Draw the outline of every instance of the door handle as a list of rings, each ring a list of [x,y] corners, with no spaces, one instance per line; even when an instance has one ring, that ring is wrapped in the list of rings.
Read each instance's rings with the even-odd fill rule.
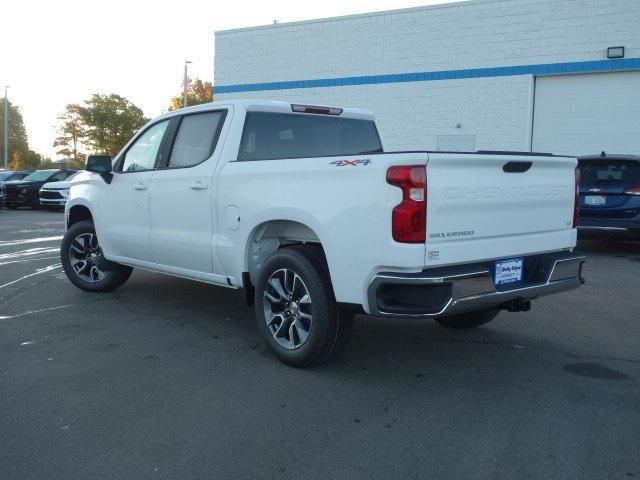
[[[208,185],[201,181],[194,181],[190,186],[191,189],[196,190],[206,190],[208,187]]]
[[[137,183],[134,187],[135,190],[142,191],[147,190],[147,185],[143,183]]]

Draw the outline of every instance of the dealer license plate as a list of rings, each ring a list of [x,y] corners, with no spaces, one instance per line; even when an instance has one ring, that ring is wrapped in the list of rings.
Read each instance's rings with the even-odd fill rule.
[[[586,196],[585,197],[585,204],[588,205],[605,205],[606,201],[606,197],[605,196],[597,195],[588,195]]]
[[[496,286],[514,283],[522,281],[523,276],[524,258],[515,258],[511,259],[499,260],[494,262],[494,282]]]

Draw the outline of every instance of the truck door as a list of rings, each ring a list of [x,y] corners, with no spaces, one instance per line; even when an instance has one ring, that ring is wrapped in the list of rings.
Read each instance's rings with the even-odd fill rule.
[[[154,167],[160,147],[169,123],[168,119],[152,125],[145,130],[126,151],[116,166],[111,184],[106,187],[102,196],[98,232],[102,246],[110,255],[151,262],[155,260],[149,245],[149,189],[154,173]]]
[[[217,148],[227,112],[226,108],[209,111],[190,113],[175,118],[172,138],[164,144],[160,162],[151,182],[149,207],[150,223],[150,246],[157,256],[159,264],[184,270],[187,276],[189,272],[218,273],[220,269],[215,267],[213,241],[213,233],[216,222],[214,205],[216,198],[215,192],[214,173],[219,160],[221,148]]]

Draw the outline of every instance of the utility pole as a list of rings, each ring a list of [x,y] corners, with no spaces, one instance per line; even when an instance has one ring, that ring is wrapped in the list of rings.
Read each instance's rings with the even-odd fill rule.
[[[184,76],[183,97],[183,106],[184,108],[188,107],[188,97],[187,93],[188,87],[188,64],[192,63],[193,62],[187,60],[185,61],[184,70]]]
[[[7,91],[9,87],[5,85],[4,104],[4,127],[3,132],[4,130],[3,136],[4,135],[3,141],[4,153],[3,151],[4,168],[8,170],[8,98]]]

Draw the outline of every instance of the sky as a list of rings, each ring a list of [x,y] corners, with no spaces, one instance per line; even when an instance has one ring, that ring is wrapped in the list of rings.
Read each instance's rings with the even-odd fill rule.
[[[0,17],[3,21],[0,30],[0,86],[9,85],[9,99],[21,108],[31,148],[47,156],[57,157],[52,145],[56,135],[57,118],[68,103],[78,103],[95,93],[118,93],[143,109],[147,117],[155,117],[168,108],[170,98],[180,92],[185,60],[191,60],[190,76],[213,82],[214,32],[219,30],[285,22],[444,3],[452,0],[325,0],[318,2],[287,0],[218,2],[211,0],[152,1],[142,0],[77,1],[72,0],[37,1],[29,0],[5,0],[0,7]]]

